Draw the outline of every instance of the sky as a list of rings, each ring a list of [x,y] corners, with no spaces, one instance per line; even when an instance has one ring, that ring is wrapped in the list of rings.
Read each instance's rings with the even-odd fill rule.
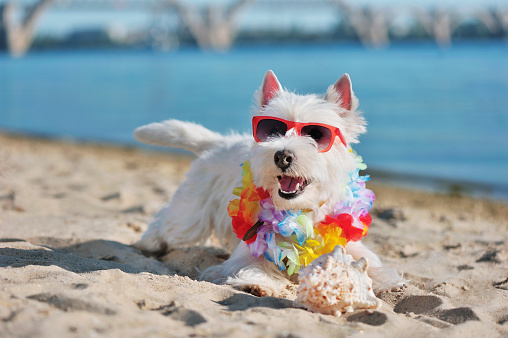
[[[130,31],[148,27],[155,20],[162,18],[161,14],[152,12],[148,9],[144,10],[83,9],[63,8],[57,8],[50,9],[40,20],[38,30],[38,35],[63,36],[77,30],[113,26],[123,26]],[[278,29],[290,28],[296,25],[310,31],[317,31],[324,30],[338,20],[336,12],[327,7],[298,6],[294,8],[287,6],[282,10],[275,10],[258,5],[245,10],[240,17],[242,28],[263,27]],[[471,11],[479,7],[490,7],[497,6],[508,9],[508,0],[395,0],[349,0],[348,2],[356,6],[363,5],[371,5],[376,7],[389,8],[396,11],[409,12],[410,8],[415,6],[424,7],[432,7],[437,6],[454,8],[463,11]],[[212,3],[228,3],[232,0],[180,0],[184,3],[191,3],[196,5]],[[112,4],[115,1],[126,2],[130,0],[111,0]],[[0,0],[1,3],[9,0]],[[176,20],[163,17],[167,20]]]

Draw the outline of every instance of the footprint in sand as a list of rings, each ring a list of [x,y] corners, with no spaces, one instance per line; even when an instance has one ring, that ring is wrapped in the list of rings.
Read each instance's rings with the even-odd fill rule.
[[[462,307],[450,309],[437,309],[443,302],[438,296],[422,296],[412,295],[414,296],[409,296],[401,300],[394,308],[394,312],[399,313],[412,313],[418,315],[424,314],[435,318],[447,323],[454,324],[458,324],[473,320],[480,321],[479,317],[474,312],[471,308],[466,307]],[[442,328],[447,326],[442,323],[437,322],[434,320],[428,320],[429,318],[423,315],[421,319],[431,325]]]
[[[471,308],[465,307],[461,307],[447,310],[439,310],[434,313],[433,312],[433,316],[443,321],[453,324],[460,324],[470,320],[479,321],[479,318],[474,312]]]
[[[403,314],[408,313],[421,314],[426,313],[440,306],[443,302],[439,297],[435,296],[420,296],[412,295],[414,296],[409,296],[401,300],[394,308],[394,312]]]
[[[26,297],[29,299],[35,300],[49,305],[65,312],[78,311],[83,311],[102,314],[111,315],[116,314],[116,311],[99,305],[73,298],[67,297],[62,295],[45,293],[41,293],[33,295]]]
[[[156,309],[153,309],[153,311],[159,311],[162,315],[170,317],[175,320],[184,322],[188,326],[192,327],[208,321],[200,314],[194,310],[186,309],[180,306],[177,306],[175,302],[173,302],[167,305],[163,306]]]
[[[349,322],[359,322],[373,326],[380,326],[386,323],[387,319],[387,318],[386,314],[377,311],[373,311],[375,312],[368,314],[370,313],[363,312],[352,315],[347,318],[348,323]]]

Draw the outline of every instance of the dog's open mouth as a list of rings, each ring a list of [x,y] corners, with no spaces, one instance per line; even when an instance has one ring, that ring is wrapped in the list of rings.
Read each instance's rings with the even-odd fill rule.
[[[279,188],[279,196],[285,199],[291,199],[297,196],[303,192],[310,182],[302,177],[297,177],[282,175],[278,177],[280,190]]]

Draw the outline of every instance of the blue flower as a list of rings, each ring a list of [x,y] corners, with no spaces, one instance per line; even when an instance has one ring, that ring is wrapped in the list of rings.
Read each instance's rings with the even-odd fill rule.
[[[268,234],[267,239],[268,248],[264,253],[265,258],[270,261],[275,263],[279,268],[282,271],[286,269],[286,265],[282,262],[282,258],[281,256],[282,252],[280,248],[278,247],[276,242],[275,239],[275,234],[273,231]]]

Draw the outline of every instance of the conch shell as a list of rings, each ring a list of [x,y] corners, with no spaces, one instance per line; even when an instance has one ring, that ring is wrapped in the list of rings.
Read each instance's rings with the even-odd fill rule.
[[[381,302],[374,294],[372,288],[372,281],[366,272],[368,264],[367,260],[363,257],[355,262],[351,255],[345,254],[345,249],[338,244],[331,253],[319,257],[306,267],[299,272],[299,286],[297,292],[297,304],[313,312],[317,312],[334,315],[338,317],[344,312],[351,312],[355,310],[362,309],[375,310],[380,308]]]

